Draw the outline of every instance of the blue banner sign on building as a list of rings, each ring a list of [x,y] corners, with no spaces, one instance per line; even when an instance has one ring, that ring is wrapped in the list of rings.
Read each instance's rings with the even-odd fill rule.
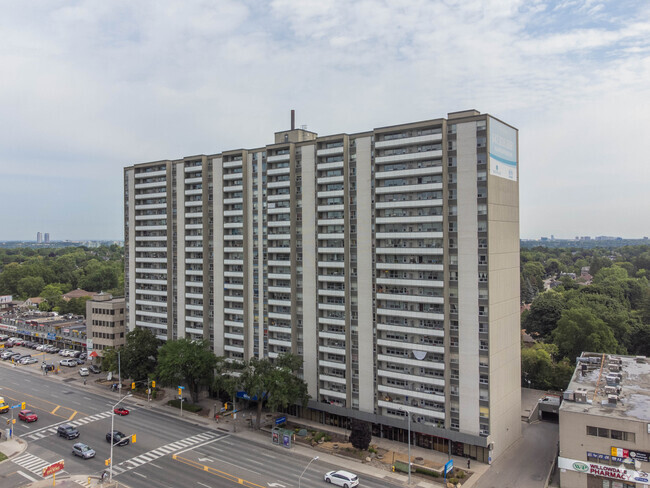
[[[56,338],[56,337],[55,333],[49,332],[47,334],[47,339],[50,340],[55,340]]]
[[[275,420],[275,424],[278,425],[282,424],[286,422],[286,415]]]
[[[496,176],[517,182],[517,160],[518,156],[517,139],[517,131],[510,127],[493,118],[489,118],[490,139],[489,154],[490,174]]]

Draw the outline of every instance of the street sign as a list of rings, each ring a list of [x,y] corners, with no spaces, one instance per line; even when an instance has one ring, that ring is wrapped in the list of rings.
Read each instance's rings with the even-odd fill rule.
[[[61,460],[54,463],[44,467],[42,471],[42,477],[44,478],[54,474],[64,469],[64,460]]]
[[[275,420],[275,424],[278,425],[279,425],[286,422],[286,415]]]
[[[445,479],[446,479],[446,475],[453,469],[453,459],[451,459],[445,463],[444,468]]]

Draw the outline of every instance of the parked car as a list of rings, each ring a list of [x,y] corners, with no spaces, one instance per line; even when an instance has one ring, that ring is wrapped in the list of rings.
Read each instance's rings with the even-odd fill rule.
[[[114,409],[114,413],[117,415],[119,415],[124,416],[129,414],[129,410],[125,408],[122,407],[118,407]]]
[[[52,371],[55,369],[55,365],[50,363],[50,364],[43,362],[41,365],[41,369],[44,370],[48,371]]]
[[[127,436],[123,433],[119,431],[113,431],[106,434],[106,441],[111,443],[111,437],[113,440],[113,445],[122,446],[128,445],[130,441],[130,436]]]
[[[87,353],[83,352],[79,355],[79,359],[87,359]]]
[[[15,354],[13,351],[5,351],[0,354],[0,358],[3,360],[8,360],[11,356]]]
[[[99,367],[95,365],[90,365],[88,368],[91,373],[95,374],[99,374],[101,371]]]
[[[346,488],[351,488],[359,485],[359,481],[358,476],[352,473],[342,470],[334,471],[327,472],[324,476],[324,480],[329,483]]]
[[[75,361],[78,365],[85,364],[85,360],[84,359],[76,358],[70,358]]]
[[[67,439],[73,439],[78,438],[80,434],[78,430],[74,427],[68,424],[63,424],[65,425],[60,425],[57,429],[58,436],[64,437]]]
[[[24,357],[20,360],[20,364],[33,364],[38,362],[39,361],[35,358],[31,357]]]
[[[28,423],[34,422],[38,420],[38,416],[33,411],[26,409],[20,411],[18,416],[20,420],[24,421]]]
[[[25,357],[29,357],[29,355],[24,355],[20,353],[15,353],[11,358],[12,361],[18,363],[21,359]]]
[[[79,456],[85,459],[89,459],[90,458],[95,457],[96,454],[94,450],[87,445],[82,443],[75,443],[72,448],[72,452],[75,456]]]
[[[59,361],[59,364],[62,366],[75,367],[78,365],[75,359],[67,358]]]
[[[89,376],[89,372],[88,368],[84,367],[83,367],[79,369],[79,375],[82,376]]]

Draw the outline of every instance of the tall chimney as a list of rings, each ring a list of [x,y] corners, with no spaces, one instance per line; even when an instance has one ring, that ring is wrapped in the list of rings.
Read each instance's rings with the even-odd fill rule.
[[[295,128],[295,111],[293,108],[291,111],[291,130],[294,130]]]

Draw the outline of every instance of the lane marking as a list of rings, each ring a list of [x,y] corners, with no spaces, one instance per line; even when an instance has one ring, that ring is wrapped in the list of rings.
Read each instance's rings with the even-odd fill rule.
[[[195,448],[201,447],[214,442],[217,442],[228,437],[229,436],[225,436],[223,437],[207,441],[202,444],[198,444],[181,451],[180,451],[175,454],[181,454],[186,452],[187,451],[192,450]]]
[[[172,459],[188,465],[197,469],[200,469],[211,474],[244,486],[248,488],[268,488],[243,479],[225,472],[216,469],[176,455],[172,455]],[[261,476],[261,474],[251,470],[248,470]]]
[[[61,406],[62,405],[57,405],[55,409],[50,412],[51,414],[55,414],[59,409]]]
[[[68,419],[68,421],[69,421],[73,420],[75,416],[76,416],[78,412],[75,410]]]
[[[134,474],[146,479],[148,477],[136,471],[134,471]]]
[[[37,481],[37,479],[32,477],[21,471],[16,471],[16,473],[22,476],[30,481],[35,482]]]

